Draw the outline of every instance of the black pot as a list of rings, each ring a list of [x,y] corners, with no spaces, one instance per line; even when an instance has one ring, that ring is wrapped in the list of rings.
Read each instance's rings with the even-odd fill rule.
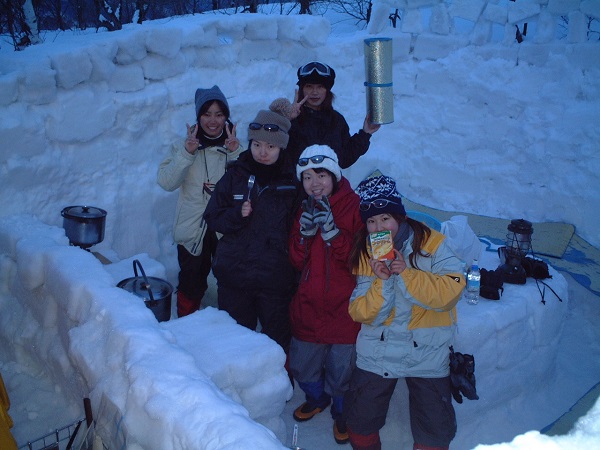
[[[156,277],[147,277],[139,260],[134,260],[133,265],[135,277],[124,279],[117,284],[117,287],[124,289],[143,299],[147,307],[152,310],[157,320],[160,322],[169,320],[171,315],[171,299],[173,288],[169,282]],[[139,268],[142,276],[138,276],[137,265]]]
[[[101,242],[104,238],[105,221],[107,212],[102,209],[90,206],[69,206],[60,211],[63,218],[63,227],[71,245],[87,248]]]

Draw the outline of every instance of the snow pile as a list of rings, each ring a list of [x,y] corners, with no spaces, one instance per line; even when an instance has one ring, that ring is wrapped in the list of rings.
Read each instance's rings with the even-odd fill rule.
[[[92,253],[69,245],[62,229],[45,225],[29,216],[13,216],[0,219],[0,253],[2,257],[2,303],[2,342],[11,342],[12,355],[18,360],[33,360],[46,367],[51,377],[74,402],[90,396],[105,442],[113,445],[126,439],[128,445],[137,443],[144,448],[237,448],[241,445],[264,449],[281,447],[274,434],[255,422],[266,424],[281,436],[285,437],[285,427],[280,416],[293,391],[284,368],[285,356],[281,348],[267,337],[238,326],[226,313],[210,308],[184,319],[159,324],[142,299],[115,285],[120,281],[132,276],[132,259],[138,259],[148,276],[164,277],[164,267],[143,254],[104,267]]]

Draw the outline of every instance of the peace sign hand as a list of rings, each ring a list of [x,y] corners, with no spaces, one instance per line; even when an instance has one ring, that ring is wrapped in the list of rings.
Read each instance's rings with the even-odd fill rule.
[[[187,130],[187,134],[185,142],[185,148],[188,153],[193,154],[197,149],[199,145],[199,141],[196,136],[198,124],[190,125],[186,123]]]
[[[237,124],[233,124],[230,129],[227,122],[225,125],[225,130],[227,134],[227,139],[226,137],[225,143],[226,147],[229,152],[233,152],[237,150],[240,146],[240,142],[236,136],[236,130]]]
[[[291,104],[290,111],[290,120],[297,118],[301,113],[301,108],[303,104],[307,101],[308,97],[304,97],[299,103],[298,99],[299,95],[299,91],[297,88],[295,91],[294,101],[295,102]]]

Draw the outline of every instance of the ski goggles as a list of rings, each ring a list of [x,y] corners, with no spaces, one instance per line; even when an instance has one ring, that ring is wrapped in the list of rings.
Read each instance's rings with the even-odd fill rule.
[[[327,77],[331,76],[331,71],[330,67],[322,63],[318,62],[310,62],[300,67],[298,71],[298,76],[305,77],[311,75],[315,70],[317,74],[322,76]]]
[[[373,206],[376,208],[380,209],[385,207],[389,204],[397,205],[399,206],[401,204],[389,200],[383,199],[378,199],[371,202],[360,203],[359,207],[361,211],[367,211]]]
[[[326,158],[335,161],[333,158],[323,155],[316,155],[311,157],[301,158],[298,161],[298,166],[303,167],[309,164],[309,161],[315,164],[319,164],[323,162]]]
[[[279,126],[275,124],[262,124],[254,122],[249,124],[249,129],[255,131],[262,129],[263,129],[270,132],[276,132],[280,130]]]

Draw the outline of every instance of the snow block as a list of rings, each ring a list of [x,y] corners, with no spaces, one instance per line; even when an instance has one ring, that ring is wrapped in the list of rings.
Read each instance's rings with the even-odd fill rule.
[[[516,2],[508,2],[508,23],[512,24],[516,24],[525,21],[534,17],[540,13],[541,9],[540,5],[534,2],[528,1],[520,1]]]
[[[57,94],[56,71],[50,68],[49,59],[47,61],[40,61],[42,67],[27,67],[25,71],[22,83],[19,84],[19,98],[26,103],[41,105],[50,103],[55,100]],[[43,67],[45,62],[48,62],[48,67]]]
[[[588,29],[587,18],[584,14],[578,11],[574,11],[568,14],[569,19],[568,26],[567,42],[572,43],[579,43],[587,41],[587,33]]]
[[[184,73],[187,67],[186,61],[182,54],[178,52],[175,57],[169,58],[159,55],[149,55],[141,61],[141,65],[145,78],[151,80],[161,80],[173,77],[180,74]]]
[[[476,23],[472,33],[470,42],[475,45],[482,45],[487,43],[491,40],[492,32],[492,22],[482,18],[480,18]]]
[[[96,82],[101,81],[109,81],[116,67],[113,61],[115,60],[118,50],[118,45],[114,42],[106,42],[100,45],[96,45],[85,49],[90,59],[92,66],[92,73],[90,77],[91,80]]]
[[[501,6],[493,3],[488,3],[485,8],[483,12],[482,17],[492,22],[497,23],[503,25],[507,22],[508,13],[507,8]]]
[[[56,72],[57,86],[67,89],[70,89],[78,84],[89,80],[92,73],[93,66],[87,52],[83,52],[78,49],[72,52],[50,55],[51,66]]]
[[[281,47],[278,41],[272,41],[259,40],[255,41],[244,41],[238,54],[238,62],[243,65],[247,65],[254,61],[265,61],[279,58]]]
[[[287,39],[297,41],[310,48],[314,48],[322,46],[326,43],[331,31],[331,24],[327,19],[310,15],[303,15],[299,16],[289,17],[285,16],[280,18],[278,33],[278,39]]]
[[[128,66],[116,66],[114,71],[109,79],[108,85],[110,89],[116,92],[132,92],[141,90],[145,88],[144,72],[142,68],[138,65],[133,64]]]
[[[118,49],[116,60],[118,64],[124,65],[143,60],[147,55],[146,42],[145,33],[139,32],[134,32],[127,34],[125,34],[117,39]]]
[[[477,21],[481,14],[487,2],[486,0],[453,0],[450,9],[450,13],[453,17],[457,17],[475,22]]]
[[[148,30],[146,34],[145,43],[147,51],[170,59],[175,58],[180,52],[182,40],[182,32],[181,28],[166,28],[157,28]]]
[[[99,97],[90,90],[72,90],[60,98],[62,108],[50,114],[47,121],[47,134],[49,138],[66,143],[77,143],[90,141],[112,127],[115,121],[117,111],[113,102],[107,97]],[[86,127],[79,126],[82,117],[86,117]]]
[[[246,23],[245,32],[245,38],[251,40],[276,40],[278,35],[278,23],[277,16],[266,16],[258,15],[258,17],[253,17],[254,20],[251,20]]]
[[[451,33],[452,23],[448,9],[448,7],[444,4],[440,4],[432,8],[429,26],[432,33],[443,35],[447,35]]]
[[[16,101],[18,97],[18,75],[14,72],[0,76],[0,106],[6,106]]]
[[[416,9],[405,10],[401,23],[401,32],[408,33],[419,34],[423,32],[423,27],[422,14],[420,10]]]
[[[590,17],[595,19],[600,20],[600,0],[583,0],[580,5],[580,11]]]
[[[571,11],[575,11],[579,10],[580,0],[549,0],[547,8],[548,12],[555,16],[568,15]]]
[[[413,55],[416,59],[421,60],[425,59],[434,60],[447,56],[452,52],[466,45],[468,37],[464,36],[443,36],[431,34],[422,34],[417,37],[414,47]]]
[[[183,48],[192,47],[201,47],[218,45],[217,29],[215,25],[204,25],[198,24],[197,26],[183,29],[182,30],[181,44]]]

